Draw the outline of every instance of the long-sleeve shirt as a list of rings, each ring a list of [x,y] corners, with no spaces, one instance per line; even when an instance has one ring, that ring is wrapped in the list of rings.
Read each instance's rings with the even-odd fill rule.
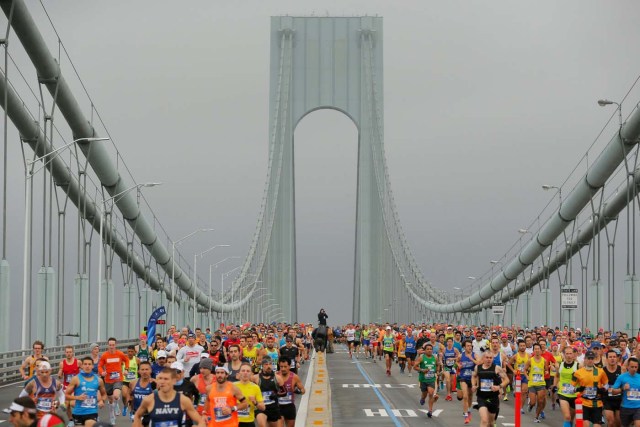
[[[112,353],[108,351],[102,354],[98,363],[98,371],[101,375],[105,372],[104,379],[105,383],[114,383],[123,381],[122,372],[122,364],[125,364],[125,370],[129,370],[129,358],[122,352],[118,350]]]

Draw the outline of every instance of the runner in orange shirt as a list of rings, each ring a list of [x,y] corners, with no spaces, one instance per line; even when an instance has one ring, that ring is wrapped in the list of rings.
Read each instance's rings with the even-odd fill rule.
[[[108,339],[108,349],[100,358],[98,365],[98,372],[103,377],[109,401],[109,415],[111,424],[115,424],[116,418],[116,413],[119,413],[118,402],[121,397],[121,391],[123,386],[122,367],[124,363],[126,372],[129,368],[129,359],[124,353],[116,349],[116,339],[112,337]]]

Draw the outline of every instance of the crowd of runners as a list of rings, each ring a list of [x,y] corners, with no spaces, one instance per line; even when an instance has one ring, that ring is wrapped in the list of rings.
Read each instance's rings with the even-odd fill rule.
[[[428,406],[427,415],[431,417],[439,397],[460,402],[463,418],[460,423],[471,424],[473,410],[478,410],[480,426],[494,426],[502,402],[514,397],[516,376],[520,376],[522,395],[520,412],[537,423],[545,418],[545,411],[561,410],[565,427],[574,424],[576,397],[581,394],[585,425],[631,426],[640,427],[640,376],[637,372],[640,349],[638,338],[624,333],[599,330],[596,334],[571,328],[516,328],[449,325],[350,324],[343,327],[326,327],[326,312],[318,313],[319,326],[276,323],[224,327],[215,331],[174,327],[150,340],[146,334],[141,335],[139,343],[120,352],[115,338],[108,339],[106,351],[102,352],[98,344],[91,344],[89,355],[77,360],[73,346],[66,346],[64,359],[55,365],[48,360],[43,342],[34,341],[32,353],[19,368],[26,386],[9,409],[11,423],[17,426],[95,425],[101,408],[107,407],[108,418],[102,422],[113,425],[118,417],[128,417],[135,427],[154,425],[166,427],[193,426],[294,426],[296,417],[295,395],[306,393],[297,371],[312,356],[313,346],[333,352],[333,344],[345,344],[351,358],[371,359],[375,363],[383,363],[387,375],[416,375],[420,388],[419,404]]]
[[[432,416],[435,404],[443,393],[446,401],[452,401],[454,396],[460,402],[465,425],[471,423],[473,406],[478,409],[481,426],[493,426],[499,413],[501,401],[507,401],[515,392],[515,380],[519,373],[521,381],[521,414],[530,413],[535,424],[546,418],[545,410],[560,410],[564,419],[563,427],[571,427],[575,420],[575,403],[579,393],[582,399],[584,425],[589,426],[640,427],[640,374],[637,374],[640,355],[640,333],[635,337],[622,332],[598,331],[594,335],[590,331],[571,328],[555,328],[480,327],[443,324],[428,325],[351,324],[333,330],[336,341],[347,345],[350,357],[368,359],[385,364],[386,375],[391,376],[396,364],[398,374],[412,376],[416,371],[420,388],[419,405],[428,405],[428,417]]]
[[[125,352],[118,350],[116,338],[108,338],[106,351],[102,352],[98,344],[90,344],[90,355],[76,359],[74,345],[65,346],[65,358],[55,365],[46,357],[45,345],[40,341],[33,342],[33,353],[25,359],[19,371],[26,384],[19,396],[5,412],[10,414],[9,422],[18,427],[61,427],[77,425],[93,426],[114,425],[118,417],[124,417],[136,427],[153,425],[161,427],[200,426],[230,426],[293,427],[296,419],[296,394],[305,394],[305,389],[297,373],[300,366],[312,357],[312,340],[318,330],[310,325],[296,323],[291,325],[274,323],[225,327],[217,331],[170,327],[166,334],[157,334],[149,345],[149,336],[142,334],[137,345],[129,345]],[[108,418],[99,421],[99,410],[107,407]]]

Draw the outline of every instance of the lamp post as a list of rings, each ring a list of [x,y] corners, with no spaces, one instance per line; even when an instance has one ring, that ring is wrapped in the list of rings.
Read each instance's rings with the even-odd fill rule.
[[[26,161],[25,168],[25,212],[24,245],[23,274],[22,322],[22,340],[21,344],[23,349],[27,348],[30,336],[30,327],[28,314],[29,298],[29,282],[31,262],[29,258],[31,234],[30,222],[32,206],[31,197],[31,187],[33,175],[44,168],[59,155],[61,151],[68,148],[81,141],[89,142],[93,142],[109,140],[109,138],[78,138],[39,157],[35,157],[30,161]],[[47,159],[39,169],[33,170],[34,163]]]
[[[237,256],[229,256],[231,257],[227,257],[220,261],[216,263],[209,266],[209,299],[213,298],[212,297],[212,269],[217,267],[219,265],[230,259],[238,259],[241,257]],[[211,322],[211,305],[209,305],[208,315],[209,319],[209,322]]]
[[[172,302],[171,317],[171,323],[175,325],[175,313],[176,309],[175,296],[175,264],[176,266],[175,257],[175,248],[184,241],[189,238],[200,232],[205,232],[214,231],[214,228],[201,228],[203,229],[198,229],[181,238],[176,241],[172,241],[172,279],[171,298]]]
[[[233,272],[241,268],[241,266],[239,266],[225,273],[221,273],[221,300],[222,304],[221,315],[221,323],[224,323],[224,278]]]
[[[138,190],[143,187],[153,187],[163,184],[158,182],[137,184],[112,196],[112,197],[102,200],[100,211],[100,226],[99,231],[100,241],[100,245],[102,245],[104,241],[104,226],[106,211],[106,203],[113,200],[115,204],[118,199],[122,197],[133,190]],[[103,248],[99,247],[98,283],[97,331],[97,342],[101,341],[101,315],[102,291],[101,286],[102,288],[103,262]]]
[[[598,105],[602,107],[609,105],[616,105],[618,113],[620,127],[622,125],[621,108],[621,104],[617,102],[606,99],[601,99],[597,101]]]
[[[199,254],[194,254],[194,266],[193,289],[193,328],[195,328],[196,317],[197,313],[196,299],[197,283],[197,259],[198,257],[202,258],[205,254],[219,247],[228,247],[231,245],[224,244],[219,245],[215,245],[204,251]],[[211,282],[210,287],[211,289]],[[210,313],[210,307],[209,310]]]

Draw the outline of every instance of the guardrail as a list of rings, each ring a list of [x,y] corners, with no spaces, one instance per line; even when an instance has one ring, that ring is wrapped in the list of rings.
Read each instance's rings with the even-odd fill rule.
[[[18,370],[27,357],[32,354],[32,349],[26,350],[18,350],[2,353],[0,353],[0,384],[3,384],[23,380]],[[67,345],[45,348],[43,354],[48,357],[52,366],[52,373],[56,376],[60,361],[64,359],[64,350]],[[80,359],[90,354],[90,346],[92,343],[73,344],[76,358]],[[130,345],[134,345],[140,342],[136,339],[117,341],[117,348],[124,351]],[[101,353],[107,350],[107,342],[98,342]]]

